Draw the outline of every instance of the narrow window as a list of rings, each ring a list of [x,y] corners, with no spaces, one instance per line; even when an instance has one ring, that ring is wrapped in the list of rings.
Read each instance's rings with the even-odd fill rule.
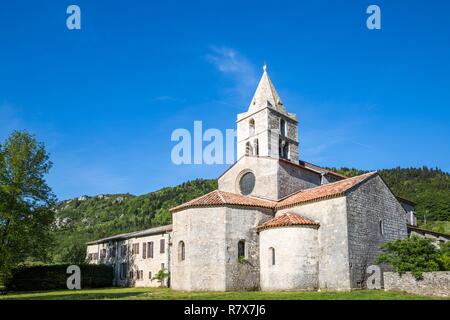
[[[143,243],[142,254],[142,258],[145,259],[146,259],[147,251],[147,247],[146,249],[147,243],[145,242]]]
[[[250,119],[249,124],[249,137],[253,136],[255,133],[255,123],[254,119]]]
[[[259,156],[259,144],[258,139],[255,139],[254,144],[255,155],[258,156]]]
[[[140,277],[142,281],[143,279],[143,270],[140,271]]]
[[[178,257],[179,261],[184,261],[185,259],[185,245],[183,241],[180,241],[178,247]]]
[[[247,142],[246,145],[246,155],[249,156],[253,155],[253,149],[250,142]]]
[[[161,239],[160,242],[160,253],[165,253],[165,239]]]
[[[100,259],[102,259],[102,260],[106,258],[106,249],[102,249],[100,252]]]
[[[147,253],[148,258],[153,258],[154,254],[153,256],[154,249],[153,251],[154,247],[154,243],[153,242],[149,242],[148,245],[147,250],[148,248],[148,255]]]
[[[278,147],[279,151],[279,157],[282,158],[283,158],[283,152],[282,154],[283,150],[283,142],[280,138],[279,140],[279,149]]]
[[[163,263],[161,263],[161,270],[164,270],[165,268],[165,264]]]
[[[284,142],[283,146],[282,147],[282,153],[281,157],[284,159],[288,159],[289,157],[289,144],[288,142]]]
[[[245,258],[245,240],[240,240],[238,243],[238,258],[239,260]]]
[[[381,237],[384,233],[384,231],[383,220],[380,220],[379,223],[379,233]]]
[[[275,265],[275,250],[272,246],[270,249],[269,247],[269,255],[270,261],[270,265],[273,265],[271,266]]]
[[[152,273],[150,270],[149,275],[149,279],[152,280]]]
[[[120,268],[120,278],[123,279],[121,280],[126,279],[127,271],[127,263],[121,263]]]
[[[280,133],[282,136],[286,136],[286,123],[284,119],[280,119]]]

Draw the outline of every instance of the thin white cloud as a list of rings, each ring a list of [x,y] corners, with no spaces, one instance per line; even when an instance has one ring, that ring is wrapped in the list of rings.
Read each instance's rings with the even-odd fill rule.
[[[235,84],[231,90],[239,94],[240,98],[248,98],[250,93],[251,95],[257,86],[258,78],[255,66],[243,55],[236,50],[225,46],[220,47],[212,46],[208,54],[206,54],[206,60],[217,68],[224,75],[232,78],[235,82]]]

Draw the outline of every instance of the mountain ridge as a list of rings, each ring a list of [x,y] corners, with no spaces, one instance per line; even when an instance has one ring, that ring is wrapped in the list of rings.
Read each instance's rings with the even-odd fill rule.
[[[71,199],[60,201],[55,208],[56,219],[53,228],[53,234],[56,240],[51,255],[52,262],[78,262],[84,260],[86,242],[117,234],[136,231],[171,223],[170,208],[176,206],[217,189],[217,180],[197,179],[172,187],[167,187],[142,195],[133,195],[128,193],[114,194],[102,194],[94,196],[82,196]],[[439,232],[450,232],[450,174],[437,168],[398,168],[377,170],[395,195],[408,199],[417,203],[417,218],[421,222],[426,219],[427,223],[431,223],[429,228]],[[352,168],[328,168],[349,177],[365,173],[369,171]]]

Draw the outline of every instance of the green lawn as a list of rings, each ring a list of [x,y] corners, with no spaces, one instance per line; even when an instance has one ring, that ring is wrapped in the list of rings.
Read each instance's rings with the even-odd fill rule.
[[[179,292],[164,288],[107,288],[105,289],[69,290],[54,291],[10,293],[4,295],[0,295],[0,300],[5,299],[60,300],[101,299],[165,300],[182,300],[186,299],[201,300],[250,300],[254,299],[283,300],[416,300],[431,299],[430,297],[416,296],[398,292],[387,292],[380,290],[360,290],[349,292],[193,292]]]

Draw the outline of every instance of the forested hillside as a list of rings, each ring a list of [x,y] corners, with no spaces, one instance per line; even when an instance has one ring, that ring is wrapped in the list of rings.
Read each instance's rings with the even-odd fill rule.
[[[127,194],[105,195],[100,195],[93,197],[84,196],[79,198],[61,202],[56,209],[57,220],[54,227],[55,246],[52,252],[52,260],[56,262],[76,262],[84,259],[86,241],[121,233],[134,231],[170,223],[170,215],[168,209],[216,189],[218,183],[214,180],[203,180],[199,179],[139,196]],[[450,175],[438,169],[424,168],[399,168],[380,170],[380,174],[395,194],[416,202],[419,222],[423,225],[424,216],[428,222],[426,226],[436,231],[447,232],[450,224]],[[366,172],[356,169],[342,168],[332,169],[349,177]]]
[[[206,180],[198,179],[173,187],[166,188],[140,196],[135,196],[128,194],[102,195],[91,197],[84,196],[59,203],[55,209],[56,213],[56,220],[54,228],[55,245],[52,251],[52,261],[57,262],[75,262],[84,260],[85,248],[85,242],[96,239],[116,234],[140,230],[170,223],[171,216],[168,209],[209,192],[217,188],[217,182],[213,180]]]
[[[450,174],[438,169],[424,167],[420,168],[399,168],[379,170],[381,176],[394,193],[399,196],[413,201],[417,203],[416,212],[417,210],[417,218],[422,222],[425,218],[427,222],[432,221],[450,221]],[[366,172],[361,170],[345,168],[331,169],[350,177],[356,175]]]

